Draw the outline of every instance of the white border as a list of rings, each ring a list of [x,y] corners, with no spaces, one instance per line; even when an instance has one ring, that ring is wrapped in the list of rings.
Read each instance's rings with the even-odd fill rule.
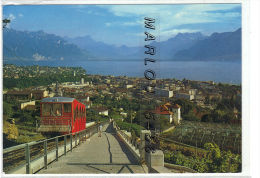
[[[253,177],[260,177],[260,170],[259,161],[260,155],[259,151],[260,147],[260,138],[259,140],[260,132],[260,128],[259,130],[260,123],[259,119],[260,120],[258,112],[259,112],[259,102],[260,94],[259,96],[260,87],[259,83],[260,84],[259,80],[260,72],[259,68],[260,66],[260,61],[259,63],[260,57],[260,23],[259,18],[260,20],[260,1],[258,0],[251,0],[250,13],[250,34],[251,38],[250,45],[250,55],[251,61],[250,70],[251,74],[250,76],[252,83],[251,81],[250,90],[250,98],[251,102],[250,111],[251,116],[250,114],[251,119],[250,124],[250,131],[251,139],[250,137],[251,145],[250,149],[251,153],[251,173]]]
[[[217,173],[215,174],[204,173],[194,174],[169,174],[171,175],[163,174],[156,175],[152,174],[146,175],[140,174],[136,174],[133,176],[147,176],[152,177],[156,176],[165,177],[171,176],[185,177],[189,176],[202,177],[206,177],[217,176],[226,177],[233,176],[231,177],[251,176],[253,166],[255,171],[259,166],[255,164],[250,167],[250,158],[256,158],[252,153],[250,156],[250,151],[251,150],[255,150],[256,147],[252,146],[250,149],[250,135],[249,130],[251,130],[249,123],[251,122],[249,111],[253,108],[250,108],[250,99],[255,98],[250,95],[249,91],[256,91],[250,87],[250,78],[255,74],[249,73],[252,66],[251,59],[249,55],[250,30],[250,16],[249,11],[251,8],[249,2],[258,2],[258,5],[260,5],[259,0],[197,0],[160,0],[162,1],[154,0],[115,0],[117,1],[101,0],[86,1],[80,0],[63,0],[59,1],[55,0],[46,0],[42,1],[34,0],[2,0],[1,5],[26,5],[57,4],[184,4],[215,3],[242,3],[242,119],[242,141],[242,173],[230,174]],[[1,38],[0,36],[1,44],[1,59],[2,57],[2,29],[1,32]],[[2,60],[0,65],[1,69],[0,76],[1,74],[1,86],[2,84]],[[116,176],[125,177],[129,177],[129,175],[124,175],[113,175]],[[47,176],[57,176],[61,177],[61,175],[51,174]],[[6,177],[18,177],[11,175],[3,175]],[[96,174],[88,174],[88,176],[99,176]],[[66,177],[71,175],[67,174],[63,174],[62,177],[65,176]],[[0,95],[1,103],[1,108],[2,106],[2,95]],[[73,176],[83,176],[82,174],[76,175],[74,174]],[[2,18],[2,6],[0,12]],[[0,152],[2,159],[2,148]],[[254,47],[259,49],[259,45]],[[0,131],[2,131],[2,121],[1,126]],[[27,175],[25,175],[18,175],[23,177]],[[2,115],[2,108],[0,114]],[[252,6],[255,8],[258,6]],[[258,20],[260,19],[256,18]],[[2,86],[1,89],[2,92]]]

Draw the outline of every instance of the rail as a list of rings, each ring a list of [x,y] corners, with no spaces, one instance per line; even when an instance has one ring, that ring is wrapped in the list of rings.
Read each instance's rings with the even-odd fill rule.
[[[139,155],[138,155],[140,158],[141,148],[141,142],[139,138],[136,139],[132,138],[123,131],[119,129],[121,128],[117,126],[115,122],[113,123],[114,127],[121,136],[125,141],[128,145],[130,143],[133,147],[129,149],[131,149],[135,148],[135,150],[138,150]],[[196,173],[196,171],[188,167],[183,166],[174,164],[169,164],[171,163],[164,162],[164,167],[171,171],[174,170],[173,172],[179,173],[184,172],[192,173]],[[176,141],[165,138],[159,136],[159,138],[162,142],[163,141],[174,143],[182,146],[195,148],[195,147],[181,143],[177,142]],[[196,148],[202,151],[206,151],[206,150],[198,148]],[[167,171],[164,169],[162,169],[162,172]]]
[[[77,132],[69,134],[59,136],[43,140],[37,141],[32,142],[16,146],[4,149],[3,152],[3,171],[8,174],[29,174],[34,173],[38,171],[43,168],[47,169],[48,164],[54,161],[58,161],[59,157],[65,155],[71,151],[83,142],[97,132],[98,128],[97,130],[98,124],[93,126],[89,127],[84,130]],[[104,121],[102,125],[106,124]]]
[[[131,151],[134,151],[134,155],[138,157],[139,159],[140,155],[140,149],[141,145],[140,147],[141,144],[140,139],[138,137],[134,138],[128,135],[123,131],[121,130],[119,126],[117,126],[116,122],[113,122],[113,125],[117,132],[119,136],[121,136],[125,141],[130,148]]]

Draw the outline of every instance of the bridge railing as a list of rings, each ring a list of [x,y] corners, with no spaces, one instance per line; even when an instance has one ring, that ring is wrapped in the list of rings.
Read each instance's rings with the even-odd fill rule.
[[[148,168],[148,172],[155,173],[155,172],[160,173],[167,173],[174,172],[179,173],[183,172],[196,173],[196,171],[195,171],[190,168],[183,166],[172,164],[164,162],[164,154],[161,150],[161,155],[157,154],[154,158],[146,159],[145,160],[147,161],[149,169]],[[144,147],[144,145],[141,146],[141,142],[140,138],[136,139],[133,139],[117,126],[115,122],[113,123],[114,127],[120,135],[125,141],[128,145],[134,154],[135,156],[136,154],[141,162],[143,151]],[[158,159],[157,161],[161,162],[161,166],[152,166],[153,163],[155,162],[151,163],[152,159],[153,161],[155,160]],[[152,157],[153,155],[153,153],[144,153],[145,157]],[[167,139],[162,137],[159,137],[160,140],[164,140],[171,141]],[[162,159],[159,158],[163,155]],[[133,148],[135,149],[133,152]]]
[[[113,126],[116,130],[117,135],[123,139],[129,149],[133,154],[136,158],[138,160],[140,160],[140,153],[141,143],[139,138],[138,137],[134,138],[126,134],[126,132],[120,129],[120,127],[116,124],[117,123],[113,121]]]
[[[120,132],[120,133],[125,139],[126,140],[133,146],[136,148],[134,149],[139,149],[140,147],[140,139],[137,138],[139,137],[134,138],[128,135],[123,131],[119,129],[118,132]]]
[[[97,130],[98,125],[94,125],[85,129],[85,130],[69,134],[59,136],[48,139],[37,141],[32,142],[4,149],[3,152],[3,171],[8,174],[29,174],[34,173],[43,168],[47,169],[48,164],[54,161],[58,161],[59,157],[65,155],[79,145],[88,138],[92,136],[93,134],[97,133],[98,129]]]

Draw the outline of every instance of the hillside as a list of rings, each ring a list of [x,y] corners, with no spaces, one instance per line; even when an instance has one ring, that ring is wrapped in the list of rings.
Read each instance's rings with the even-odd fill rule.
[[[3,32],[3,38],[4,42],[3,49],[4,59],[10,61],[21,60],[34,62],[45,61],[58,61],[79,60],[83,60],[87,57],[87,53],[83,50],[73,44],[70,44],[60,37],[52,34],[48,34],[42,31],[33,32],[23,31],[19,31],[11,29],[5,29]]]

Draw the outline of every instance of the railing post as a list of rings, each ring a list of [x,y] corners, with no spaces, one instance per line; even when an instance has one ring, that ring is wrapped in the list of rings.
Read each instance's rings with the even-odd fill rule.
[[[64,138],[64,155],[66,155],[66,147],[67,135],[65,135]]]
[[[25,147],[25,151],[26,165],[26,174],[30,174],[31,172],[30,156],[30,154],[29,143],[28,145],[27,143]]]
[[[81,133],[80,131],[79,134],[79,145],[80,145]]]
[[[59,157],[58,152],[58,137],[55,138],[56,152],[56,161],[58,161],[58,155]]]
[[[75,148],[77,145],[77,134],[76,132],[74,136],[75,140]]]
[[[146,144],[146,140],[145,138],[147,134],[150,135],[151,135],[151,131],[149,130],[141,130],[140,141],[139,151],[140,155],[142,161],[147,161],[146,153],[145,148],[147,146]]]
[[[72,151],[72,138],[73,138],[71,133],[70,135],[70,141],[71,153]]]
[[[79,145],[79,131],[77,134],[77,145]]]
[[[47,169],[47,140],[44,140],[44,168]]]

